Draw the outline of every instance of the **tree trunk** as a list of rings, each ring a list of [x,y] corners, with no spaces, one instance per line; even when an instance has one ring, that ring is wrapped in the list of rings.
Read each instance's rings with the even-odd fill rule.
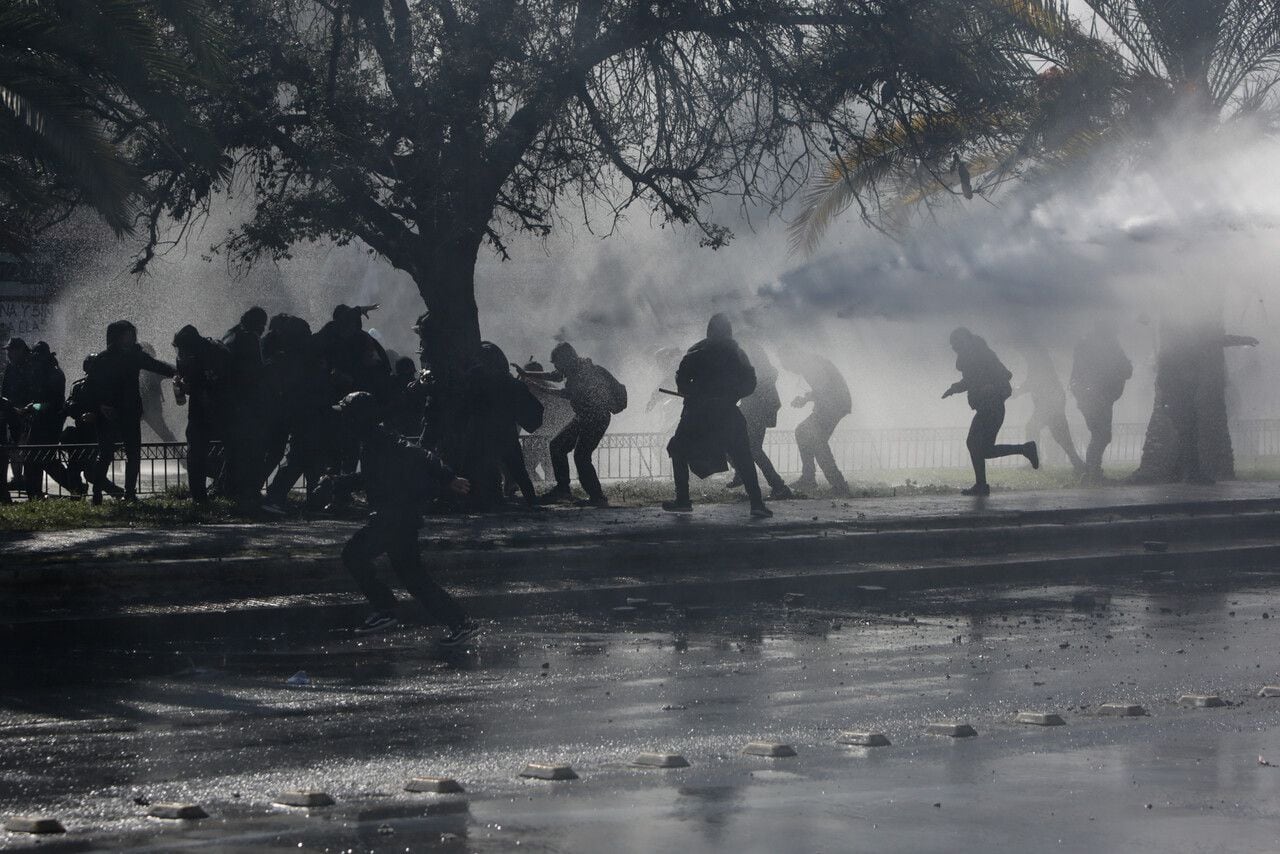
[[[1220,311],[1181,321],[1166,319],[1162,324],[1157,366],[1155,403],[1146,436],[1141,463],[1132,480],[1139,483],[1200,482],[1235,478],[1234,461],[1225,400],[1226,381],[1223,328]]]

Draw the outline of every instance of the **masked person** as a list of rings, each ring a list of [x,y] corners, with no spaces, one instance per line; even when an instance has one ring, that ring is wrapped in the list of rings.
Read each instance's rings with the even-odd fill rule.
[[[964,392],[974,415],[966,442],[975,474],[975,484],[961,493],[970,496],[987,496],[991,491],[986,476],[986,460],[1010,456],[1024,456],[1038,470],[1039,458],[1036,442],[1028,442],[1018,445],[997,445],[996,440],[1005,417],[1005,403],[1012,393],[1012,375],[982,338],[962,327],[951,332],[950,343],[957,356],[956,367],[963,377],[944,392],[943,399]]]
[[[791,406],[801,408],[812,402],[814,410],[795,429],[795,438],[800,457],[802,470],[801,477],[791,488],[801,490],[816,489],[816,469],[820,467],[831,488],[832,496],[849,497],[851,492],[838,466],[830,446],[830,439],[839,423],[852,411],[851,395],[848,384],[834,364],[823,357],[788,348],[779,354],[782,367],[790,372],[798,374],[810,388],[809,392],[794,399]]]
[[[768,429],[776,427],[781,403],[777,390],[777,371],[764,348],[754,342],[740,342],[749,361],[755,370],[757,380],[755,390],[740,402],[739,407],[746,421],[748,444],[755,464],[763,474],[771,489],[771,498],[775,500],[785,500],[793,497],[793,493],[775,468],[764,449],[764,444]],[[742,485],[741,477],[735,477],[727,487],[734,488]]]
[[[1085,481],[1100,482],[1102,478],[1102,461],[1104,453],[1112,438],[1113,410],[1133,372],[1132,364],[1123,350],[1113,326],[1105,322],[1099,324],[1076,345],[1074,355],[1070,386],[1090,434],[1085,459]]]
[[[94,504],[101,503],[103,491],[115,494],[120,491],[106,478],[117,446],[123,446],[126,455],[124,496],[125,500],[136,500],[141,458],[141,431],[142,403],[138,376],[143,369],[169,378],[175,375],[175,368],[146,354],[138,344],[136,327],[129,321],[119,320],[108,325],[106,338],[107,348],[94,356],[88,372],[92,410],[89,414],[97,432],[97,451],[91,472]]]
[[[569,401],[575,416],[551,442],[549,449],[557,485],[540,498],[541,503],[551,504],[572,500],[568,457],[572,452],[580,483],[588,496],[587,504],[597,507],[607,507],[608,503],[591,457],[602,440],[610,424],[612,415],[624,411],[627,404],[627,389],[607,370],[580,356],[570,343],[562,342],[552,350],[551,359],[554,370],[548,373],[538,373],[521,370],[519,375],[526,381],[541,385],[544,392],[561,396]],[[551,388],[547,382],[564,382],[563,388]]]
[[[402,585],[434,619],[448,627],[449,635],[441,642],[447,645],[459,645],[480,631],[456,600],[430,578],[421,565],[417,531],[422,525],[422,505],[446,492],[461,497],[471,491],[469,481],[458,477],[435,454],[401,439],[380,425],[378,402],[366,392],[349,393],[335,408],[346,429],[359,443],[359,473],[328,477],[325,482],[344,489],[363,489],[372,512],[364,525],[351,538],[342,551],[343,562],[375,610],[356,632],[367,635],[395,627],[399,623],[394,613],[396,601],[393,591],[376,577],[374,559],[385,553]]]
[[[1030,345],[1022,348],[1027,370],[1026,379],[1014,393],[1015,397],[1025,394],[1032,396],[1033,412],[1026,426],[1026,438],[1030,441],[1038,439],[1045,428],[1064,451],[1072,467],[1081,474],[1086,466],[1075,448],[1066,414],[1066,394],[1048,351],[1040,345]]]
[[[190,495],[195,504],[208,501],[207,479],[215,473],[210,464],[210,443],[224,437],[229,413],[230,379],[233,372],[233,358],[229,348],[219,341],[201,335],[193,325],[185,325],[175,336],[173,343],[178,355],[175,394],[177,404],[188,406],[186,434],[187,444],[187,467]]]
[[[706,338],[692,346],[681,361],[676,373],[677,390],[684,398],[682,413],[674,435],[668,445],[675,483],[675,500],[662,504],[664,511],[689,513],[692,509],[689,484],[690,470],[702,479],[727,469],[726,455],[746,489],[753,517],[764,518],[773,514],[764,504],[747,436],[747,424],[738,403],[756,389],[756,374],[746,355],[733,338],[731,323],[725,314],[717,314],[709,321]]]

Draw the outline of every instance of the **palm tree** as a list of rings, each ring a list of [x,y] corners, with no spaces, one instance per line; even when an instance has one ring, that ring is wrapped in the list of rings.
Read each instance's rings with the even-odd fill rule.
[[[147,192],[147,178],[161,164],[170,169],[183,162],[216,168],[216,152],[185,104],[188,93],[214,79],[221,64],[221,38],[201,0],[4,0],[0,5],[0,247],[19,250],[43,227],[59,219],[81,203],[96,210],[117,235],[131,231]]]

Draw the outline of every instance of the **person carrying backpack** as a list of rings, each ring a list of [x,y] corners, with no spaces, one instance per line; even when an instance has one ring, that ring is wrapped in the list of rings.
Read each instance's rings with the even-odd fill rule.
[[[517,369],[521,378],[569,401],[575,417],[550,441],[550,452],[556,485],[541,497],[540,504],[553,504],[572,500],[568,456],[572,452],[581,485],[588,495],[587,504],[596,507],[610,506],[591,458],[611,423],[612,416],[625,410],[628,401],[626,388],[607,370],[580,356],[568,342],[562,342],[553,349],[551,359],[554,370],[550,372],[534,372]],[[546,382],[562,382],[564,388],[548,388]]]

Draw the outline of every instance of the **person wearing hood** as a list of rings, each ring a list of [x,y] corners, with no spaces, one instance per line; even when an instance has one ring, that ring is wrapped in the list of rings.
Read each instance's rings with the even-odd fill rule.
[[[752,517],[763,518],[773,516],[763,500],[747,435],[746,422],[738,402],[751,395],[757,386],[756,373],[746,355],[733,338],[730,320],[725,314],[717,314],[709,321],[706,338],[691,347],[681,361],[676,373],[677,390],[684,399],[680,420],[668,445],[675,484],[675,499],[662,505],[668,512],[692,512],[689,479],[690,471],[702,478],[727,470],[726,457],[732,464],[747,493]]]
[[[194,325],[186,325],[180,329],[173,340],[173,345],[178,354],[175,384],[175,399],[178,405],[188,407],[186,434],[187,444],[187,469],[190,495],[194,503],[205,503],[208,499],[207,479],[214,473],[209,460],[211,442],[224,437],[229,413],[229,401],[233,371],[233,357],[229,348],[221,342],[201,335]]]
[[[572,500],[568,454],[572,453],[580,482],[588,497],[587,503],[596,507],[607,507],[608,503],[591,457],[610,426],[612,415],[623,411],[627,404],[627,389],[607,370],[580,356],[572,345],[562,341],[551,352],[552,372],[532,372],[519,369],[520,379],[541,387],[544,392],[560,396],[569,401],[575,417],[551,440],[549,451],[557,484],[540,498],[541,503],[551,504]],[[547,382],[564,382],[563,388],[551,387]]]
[[[776,469],[764,449],[764,444],[768,429],[776,427],[781,403],[777,388],[778,373],[764,348],[755,342],[740,342],[747,357],[756,372],[757,381],[755,390],[740,402],[739,407],[746,421],[748,442],[755,464],[764,476],[771,489],[770,499],[785,500],[793,498],[793,493]],[[742,485],[741,477],[736,477],[727,487],[734,488]]]
[[[138,343],[136,326],[126,320],[117,320],[108,325],[106,337],[107,348],[93,357],[89,373],[92,409],[88,416],[96,426],[98,447],[91,473],[94,504],[101,503],[103,491],[117,494],[120,490],[106,478],[116,449],[122,445],[126,454],[124,495],[125,500],[136,500],[141,464],[141,431],[142,403],[139,381],[140,372],[146,370],[169,378],[177,373],[173,366],[147,355]]]
[[[526,384],[512,376],[507,358],[498,345],[482,341],[479,358],[468,375],[468,410],[470,414],[470,446],[464,471],[471,482],[473,505],[486,510],[503,497],[502,479],[517,485],[529,506],[536,506],[537,499],[519,440],[520,431],[534,432],[542,425],[543,407]]]
[[[417,533],[422,523],[422,505],[445,494],[464,497],[470,492],[470,482],[458,476],[432,452],[402,439],[380,425],[380,404],[368,392],[355,392],[344,397],[334,409],[359,446],[359,472],[323,478],[321,489],[364,490],[371,512],[365,524],[351,537],[342,550],[342,561],[374,609],[357,634],[371,634],[392,629],[399,623],[395,613],[396,599],[392,589],[377,578],[373,560],[385,553],[399,581],[432,617],[450,630],[442,642],[446,646],[460,645],[480,631],[458,602],[422,569]]]
[[[1011,456],[1025,456],[1034,468],[1039,468],[1038,448],[1034,441],[1016,445],[995,444],[1005,417],[1005,403],[1012,393],[1011,380],[1013,376],[983,339],[966,328],[960,327],[951,332],[950,343],[957,356],[956,367],[962,377],[942,394],[943,399],[966,392],[968,402],[974,413],[966,443],[975,474],[975,485],[961,492],[965,495],[982,497],[991,494],[986,474],[986,460]]]

